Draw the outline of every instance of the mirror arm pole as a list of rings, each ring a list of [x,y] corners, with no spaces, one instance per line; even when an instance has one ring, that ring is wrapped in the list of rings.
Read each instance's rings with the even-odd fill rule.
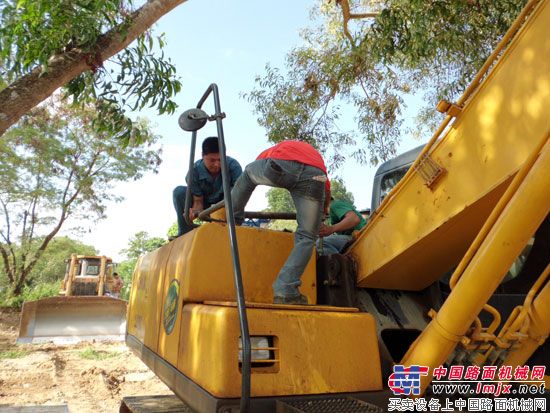
[[[193,130],[192,135],[188,173],[186,179],[187,182],[185,203],[184,210],[184,218],[188,225],[193,226],[193,222],[189,216],[189,211],[191,207],[192,203],[191,183],[193,178],[194,166],[195,150],[196,146],[197,132]]]
[[[207,98],[211,90],[213,92],[215,111],[215,115],[218,134],[224,195],[226,217],[226,221],[228,225],[231,250],[233,261],[234,277],[241,334],[242,358],[242,391],[240,403],[240,412],[244,413],[248,411],[250,400],[251,376],[251,349],[250,336],[246,310],[246,305],[244,297],[244,288],[242,278],[236,233],[234,213],[232,204],[230,180],[227,162],[222,120],[226,116],[221,110],[218,88],[216,84],[211,84],[204,96],[199,105]]]

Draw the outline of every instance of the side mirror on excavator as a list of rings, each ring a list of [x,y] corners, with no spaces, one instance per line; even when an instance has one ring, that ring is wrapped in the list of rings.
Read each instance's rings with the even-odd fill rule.
[[[185,131],[194,132],[202,128],[206,123],[209,117],[207,113],[202,110],[197,108],[193,108],[186,111],[181,114],[178,121],[180,127]]]

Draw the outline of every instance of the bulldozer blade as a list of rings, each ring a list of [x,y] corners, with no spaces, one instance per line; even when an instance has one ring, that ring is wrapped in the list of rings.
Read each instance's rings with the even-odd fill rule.
[[[126,328],[126,316],[127,302],[116,298],[97,296],[71,296],[69,297],[52,297],[24,303],[22,307],[18,343],[34,343],[53,342],[57,344],[70,344],[82,341],[101,340],[123,341]]]

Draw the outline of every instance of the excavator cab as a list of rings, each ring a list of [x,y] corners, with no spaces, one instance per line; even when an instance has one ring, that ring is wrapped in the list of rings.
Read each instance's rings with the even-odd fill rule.
[[[123,340],[126,326],[126,301],[111,296],[113,281],[112,273],[114,265],[110,258],[103,256],[82,256],[73,254],[67,264],[65,276],[61,284],[61,289],[58,297],[52,297],[24,303],[22,307],[18,343],[36,343],[52,341],[56,343],[69,343],[87,340]]]

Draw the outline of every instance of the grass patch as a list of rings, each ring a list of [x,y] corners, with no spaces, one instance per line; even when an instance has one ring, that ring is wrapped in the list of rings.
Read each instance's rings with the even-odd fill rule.
[[[79,352],[79,356],[82,358],[90,360],[103,360],[107,359],[112,358],[119,355],[119,352],[115,352],[101,351],[96,350],[91,347],[88,347],[83,350]]]
[[[28,355],[30,351],[17,349],[11,349],[13,350],[8,350],[0,351],[0,360],[3,359],[15,359],[24,357]]]

